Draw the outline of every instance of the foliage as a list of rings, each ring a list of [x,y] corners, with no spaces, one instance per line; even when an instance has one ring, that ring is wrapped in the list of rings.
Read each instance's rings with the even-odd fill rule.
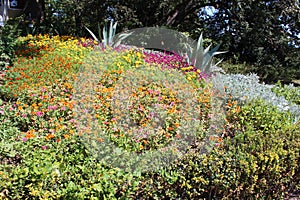
[[[299,24],[296,22],[299,21],[299,1],[254,1],[229,1],[223,2],[219,1],[217,6],[212,5],[215,10],[213,10],[214,14],[212,16],[207,10],[202,9],[203,16],[200,19],[200,24],[207,24],[204,28],[209,35],[207,36],[218,42],[222,42],[224,48],[229,50],[231,56],[226,55],[226,58],[233,58],[234,56],[238,58],[238,64],[246,62],[249,65],[254,65],[254,69],[250,72],[258,74],[265,82],[273,83],[279,80],[286,79],[290,81],[293,78],[298,79],[299,75],[299,59],[297,59],[299,52],[299,36],[296,35],[299,33]]]
[[[187,61],[189,64],[194,66],[204,73],[208,74],[213,73],[218,71],[222,71],[222,69],[217,69],[217,65],[221,62],[219,61],[216,65],[213,61],[213,58],[214,56],[226,52],[217,52],[218,48],[219,50],[220,45],[218,45],[211,50],[210,49],[211,44],[206,48],[204,50],[203,43],[203,37],[201,32],[201,34],[199,37],[196,48],[190,47],[189,46],[189,51],[187,54]]]
[[[9,20],[6,25],[7,26],[1,27],[0,32],[0,70],[4,70],[6,66],[8,66],[12,64],[14,57],[14,53],[18,45],[16,38],[20,35],[20,31],[18,28],[17,24],[17,20]]]
[[[286,85],[284,85],[280,82],[279,82],[272,88],[272,92],[276,93],[279,96],[284,96],[285,99],[291,102],[293,102],[298,105],[300,105],[300,89],[296,87],[292,84]]]
[[[0,104],[0,191],[1,197],[12,199],[131,199],[255,199],[276,199],[285,198],[288,192],[299,191],[299,137],[300,133],[299,124],[293,122],[289,112],[279,110],[249,93],[253,100],[240,105],[235,101],[242,92],[236,92],[228,83],[235,83],[236,89],[240,83],[244,87],[265,93],[273,98],[266,88],[271,88],[258,83],[258,76],[245,77],[241,76],[223,77],[233,97],[226,96],[223,107],[225,122],[221,130],[216,131],[216,135],[210,135],[210,128],[213,127],[211,117],[213,109],[211,99],[215,95],[207,76],[190,65],[177,55],[160,54],[135,48],[110,50],[96,48],[90,53],[95,45],[93,41],[80,38],[42,35],[30,36],[18,38],[22,44],[16,53],[17,59],[13,66],[7,69],[5,84],[0,86],[1,99]],[[89,134],[80,130],[80,117],[75,109],[79,100],[91,101],[91,113],[106,130],[105,135],[121,147],[138,153],[157,148],[171,140],[178,140],[176,130],[181,129],[173,120],[190,118],[184,111],[184,104],[196,112],[200,122],[196,132],[200,136],[191,145],[186,154],[171,165],[159,170],[133,174],[101,162],[95,158],[95,153],[86,145],[83,134]],[[128,114],[136,124],[151,124],[152,103],[163,105],[159,110],[173,119],[160,121],[164,131],[147,137],[136,134],[138,141],[126,134],[130,131],[124,128],[126,118],[121,114]],[[129,112],[125,113],[122,95],[131,92],[134,101],[129,102]],[[174,81],[174,87],[168,87],[157,80],[164,74],[170,82]],[[192,102],[187,98],[180,102],[182,96],[178,95],[178,91],[186,91],[193,94]],[[202,153],[202,142],[212,142],[214,148],[210,151]],[[290,100],[295,99],[294,93],[289,90],[281,92]],[[95,85],[88,85],[90,78],[96,78]],[[85,91],[90,91],[95,98],[90,98]],[[181,131],[180,136],[186,135],[188,131]],[[77,98],[81,93],[84,98]],[[201,140],[206,136],[207,140]]]
[[[117,21],[114,25],[112,21],[110,23],[109,31],[108,33],[106,25],[105,27],[104,27],[102,32],[103,34],[103,40],[102,40],[104,47],[111,46],[113,42],[113,38],[114,38],[116,31],[117,23]],[[98,39],[92,31],[86,27],[85,27],[92,36],[95,41],[100,42],[101,42],[100,39]],[[100,28],[98,31],[98,32],[100,36]]]
[[[237,134],[231,138],[223,138],[223,141],[219,147],[214,149],[208,154],[204,155],[198,152],[189,154],[171,166],[158,172],[149,172],[143,178],[138,191],[136,192],[137,198],[166,199],[252,199],[260,198],[263,199],[275,198],[279,199],[284,198],[291,188],[298,190],[299,176],[296,175],[299,171],[298,165],[299,157],[299,126],[291,125],[291,121],[275,108],[269,109],[269,106],[261,102],[254,102],[242,107],[240,112],[235,112],[233,114],[241,118],[236,119],[236,126],[243,124],[244,131],[235,133]],[[270,129],[261,129],[265,125],[269,125],[273,123],[278,126],[271,126]],[[256,123],[266,116],[269,118],[261,123]],[[281,123],[281,116],[283,116],[286,123]],[[277,117],[272,118],[273,114]]]
[[[46,17],[41,24],[40,28],[39,33],[45,34],[56,35],[66,35],[79,36],[83,37],[88,35],[84,29],[84,25],[97,27],[99,21],[104,21],[105,16],[104,7],[103,9],[104,4],[102,2],[92,1],[86,2],[74,0],[50,0],[45,4],[46,12]],[[96,8],[91,10],[91,7]]]
[[[52,38],[47,35],[34,37],[31,35],[21,38],[17,40],[25,44],[19,48],[16,53],[18,57],[15,62],[13,67],[7,67],[5,79],[5,85],[1,93],[5,93],[6,97],[15,98],[21,93],[30,89],[33,91],[41,86],[48,86],[57,81],[75,75],[72,75],[79,67],[83,58],[87,53],[89,48],[84,48],[78,45],[78,40],[71,37],[54,37]],[[69,52],[63,52],[67,50]]]
[[[224,60],[220,65],[220,66],[226,73],[227,74],[243,74],[245,75],[253,73],[257,68],[256,66],[249,64],[245,63],[247,62],[239,63],[233,59],[229,60]]]
[[[9,79],[6,84],[1,86],[1,95],[5,99],[0,108],[0,118],[2,122],[0,126],[1,137],[0,158],[0,174],[1,178],[0,191],[1,196],[14,199],[31,198],[49,198],[53,199],[64,198],[71,198],[82,199],[87,196],[91,198],[104,198],[115,199],[119,196],[125,197],[130,194],[137,183],[134,176],[122,172],[115,169],[109,169],[103,165],[97,164],[82,142],[82,138],[77,135],[76,124],[72,110],[74,101],[72,97],[73,91],[72,83],[79,68],[78,65],[91,49],[90,47],[81,47],[87,42],[83,39],[79,40],[71,37],[51,37],[47,36],[30,36],[18,39],[27,43],[17,54],[21,62],[17,62],[14,67],[8,70],[6,75]],[[14,91],[6,87],[11,86],[10,82],[21,91],[14,95]],[[46,64],[47,71],[42,69]],[[12,78],[13,73],[18,76]],[[10,94],[15,97],[10,99]],[[95,173],[90,173],[91,169]]]
[[[197,73],[193,79],[188,75],[184,76],[185,69],[170,68],[166,69],[162,68],[156,63],[144,64],[143,60],[145,56],[137,49],[130,49],[119,52],[112,52],[108,50],[97,52],[86,61],[87,65],[82,72],[82,77],[85,77],[85,81],[79,77],[81,81],[75,88],[82,88],[81,92],[76,95],[81,103],[83,101],[89,106],[82,106],[78,109],[80,113],[89,108],[95,111],[91,114],[87,114],[81,116],[82,120],[95,118],[99,124],[100,132],[96,130],[90,120],[86,123],[80,124],[83,136],[86,129],[93,132],[92,136],[87,135],[87,140],[95,139],[101,143],[106,142],[107,136],[113,144],[126,152],[145,153],[149,151],[157,150],[162,151],[164,146],[172,142],[172,147],[181,151],[184,145],[188,146],[188,141],[183,139],[183,142],[177,140],[181,138],[188,138],[192,137],[203,138],[203,130],[207,130],[210,121],[208,116],[211,112],[210,99],[210,88],[204,84],[202,79],[197,78]],[[109,154],[109,163],[113,165],[119,164],[132,166],[130,160],[119,161],[127,156],[115,156],[111,153],[106,153],[106,147],[112,144],[110,143],[99,150],[102,154],[95,154],[101,157]],[[89,85],[87,77],[95,77],[96,75],[99,79],[100,83]],[[151,165],[146,164],[142,166],[142,170],[147,170]],[[92,98],[94,89],[95,87],[97,98]],[[135,164],[134,168],[139,168],[141,164]],[[92,150],[100,148],[91,145]],[[203,84],[203,88],[198,87]]]
[[[260,98],[273,106],[277,106],[280,110],[284,111],[288,111],[292,113],[294,117],[294,122],[297,122],[299,120],[300,112],[300,108],[294,103],[286,99],[282,96],[278,96],[272,92],[273,85],[267,85],[263,83],[259,83],[259,77],[254,74],[247,75],[237,74],[230,75],[226,75],[222,75],[220,80],[224,86],[227,95],[227,99],[231,97],[236,100],[241,104],[245,102]]]
[[[38,31],[42,33],[65,35],[88,36],[84,26],[91,27],[91,32],[98,32],[98,27],[106,24],[98,22],[100,21],[111,20],[118,21],[119,27],[119,31],[142,27],[164,26],[170,28],[183,32],[188,32],[190,36],[196,39],[201,32],[208,33],[207,37],[213,40],[214,43],[222,43],[222,49],[230,51],[223,59],[230,61],[234,57],[238,58],[234,64],[246,63],[250,67],[242,74],[247,74],[249,69],[260,76],[266,83],[274,83],[278,80],[285,80],[299,79],[299,23],[299,1],[295,0],[287,1],[254,1],[250,0],[226,1],[205,1],[185,0],[181,2],[175,1],[160,1],[156,0],[138,1],[101,1],[95,0],[89,1],[65,0],[50,0],[45,4],[46,10],[46,17]],[[90,11],[90,7],[95,8]]]

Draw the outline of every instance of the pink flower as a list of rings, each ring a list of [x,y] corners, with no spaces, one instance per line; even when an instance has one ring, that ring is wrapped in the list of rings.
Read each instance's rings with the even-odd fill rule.
[[[56,105],[52,106],[48,106],[48,110],[55,110],[59,107]]]
[[[22,138],[22,141],[25,142],[27,141],[27,138]]]
[[[41,117],[43,114],[43,112],[39,111],[35,113],[37,114],[36,115],[39,117]]]
[[[45,150],[48,148],[46,146],[42,146],[42,149]]]

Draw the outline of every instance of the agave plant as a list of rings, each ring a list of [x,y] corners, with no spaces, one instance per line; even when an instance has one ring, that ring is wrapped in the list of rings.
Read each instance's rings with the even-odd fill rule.
[[[114,37],[116,32],[117,22],[116,22],[113,24],[112,20],[110,23],[109,31],[108,33],[107,28],[105,25],[102,32],[103,38],[103,39],[101,42],[97,37],[91,30],[86,27],[85,27],[91,35],[95,41],[100,42],[98,43],[102,42],[104,47],[111,46],[112,46],[113,42],[113,37]],[[100,33],[100,28],[98,25],[98,33]],[[99,35],[100,37],[100,34]]]
[[[105,25],[102,31],[103,39],[104,40],[100,41],[97,37],[91,30],[86,27],[85,27],[91,35],[95,41],[99,42],[98,43],[102,42],[104,48],[108,46],[111,47],[116,47],[120,45],[122,40],[123,40],[133,33],[134,32],[128,33],[119,34],[115,42],[114,43],[114,38],[116,34],[116,32],[117,22],[114,23],[114,25],[112,21],[110,22],[109,33],[106,26]],[[98,26],[98,27],[99,39],[100,37],[100,26]]]
[[[222,61],[222,60],[217,63],[214,62],[213,57],[216,55],[221,54],[226,52],[227,51],[217,52],[218,48],[219,50],[220,44],[210,50],[211,45],[204,49],[203,44],[203,37],[202,32],[198,40],[196,48],[190,47],[192,46],[186,43],[185,46],[187,47],[188,51],[185,55],[189,64],[194,66],[199,69],[203,72],[208,74],[210,73],[217,72],[226,73],[220,68],[216,66]]]

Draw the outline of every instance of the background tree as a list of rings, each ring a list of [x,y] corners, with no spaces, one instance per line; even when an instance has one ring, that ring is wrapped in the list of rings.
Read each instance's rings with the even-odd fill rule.
[[[292,0],[288,1],[264,1],[245,0],[241,1],[221,1],[216,8],[214,15],[206,15],[206,18],[200,18],[202,23],[208,24],[206,31],[212,39],[219,42],[223,42],[223,48],[227,48],[230,53],[226,55],[232,58],[234,54],[236,58],[235,62],[246,62],[250,65],[254,65],[253,71],[259,74],[265,81],[272,82],[278,79],[295,78],[300,78],[300,74],[299,51],[300,16],[299,1]]]
[[[117,1],[110,1],[109,7],[113,8],[111,16],[116,20],[121,22],[122,28],[132,28],[150,26],[166,26],[170,28],[189,33],[195,39],[198,37],[200,32],[204,32],[205,36],[218,43],[223,43],[222,49],[230,51],[224,58],[234,63],[246,63],[245,67],[252,68],[249,70],[260,75],[262,79],[267,82],[273,82],[279,79],[300,79],[300,61],[299,57],[300,35],[300,15],[299,0],[276,0],[268,1],[254,0],[204,1],[198,0],[166,1],[151,0],[145,1]]]
[[[300,79],[300,60],[299,55],[300,39],[300,11],[299,0],[230,0],[226,1],[220,0],[120,0],[92,0],[88,1],[70,0],[45,0],[46,17],[42,24],[40,32],[64,35],[89,36],[89,34],[84,27],[85,25],[95,33],[105,25],[105,21],[110,20],[118,21],[118,32],[133,28],[157,26],[163,26],[183,32],[185,32],[195,39],[199,38],[200,32],[204,32],[204,37],[210,39],[215,43],[222,43],[221,49],[229,52],[223,57],[231,64],[247,63],[244,67],[251,70],[242,70],[237,72],[251,71],[259,74],[264,81],[272,82],[279,79],[294,78]]]

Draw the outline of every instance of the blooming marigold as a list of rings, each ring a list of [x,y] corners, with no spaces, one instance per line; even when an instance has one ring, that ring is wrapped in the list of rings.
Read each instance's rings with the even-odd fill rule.
[[[25,137],[28,139],[34,138],[35,137],[34,130],[30,130],[27,132]]]
[[[52,134],[48,134],[46,137],[47,140],[51,139],[55,137],[54,134],[50,133]]]
[[[70,136],[67,134],[65,134],[63,135],[65,139],[69,139]]]

